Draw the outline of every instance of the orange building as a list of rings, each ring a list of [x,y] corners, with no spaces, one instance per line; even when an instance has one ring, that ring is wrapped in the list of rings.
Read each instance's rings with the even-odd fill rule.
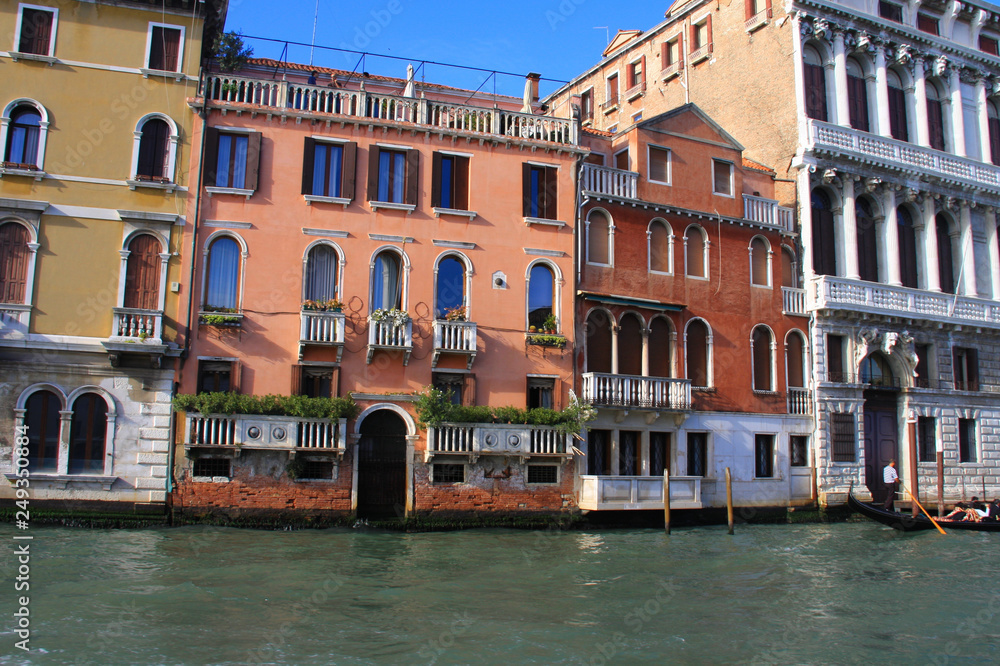
[[[357,515],[410,514],[435,510],[524,512],[574,509],[572,447],[566,432],[541,424],[475,422],[417,424],[415,396],[429,385],[448,391],[464,406],[566,408],[573,382],[575,175],[585,153],[570,119],[542,116],[526,101],[418,82],[254,59],[237,74],[207,73],[191,109],[205,118],[191,140],[200,151],[201,189],[192,193],[187,241],[192,329],[185,332],[180,394],[232,391],[254,396],[273,394],[354,398],[361,412],[336,421],[298,416],[188,413],[178,436],[176,510],[305,510]]]

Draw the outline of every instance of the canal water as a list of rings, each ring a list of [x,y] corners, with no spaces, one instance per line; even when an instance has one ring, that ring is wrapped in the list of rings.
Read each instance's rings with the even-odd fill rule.
[[[542,532],[494,530],[409,534],[359,529],[277,532],[205,527],[118,530],[33,527],[30,568],[31,654],[15,649],[14,526],[0,524],[0,605],[0,664],[522,664],[749,663],[753,664],[996,663],[1000,651],[1000,534],[900,534],[872,523],[825,525],[738,526],[734,537],[719,527],[677,529],[668,537],[658,530]]]

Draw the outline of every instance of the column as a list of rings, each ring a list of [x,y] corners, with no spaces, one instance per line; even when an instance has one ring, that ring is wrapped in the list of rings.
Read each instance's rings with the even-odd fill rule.
[[[834,237],[836,260],[837,276],[841,277],[845,277],[846,245],[846,225],[843,205],[833,209],[834,221]]]
[[[894,286],[902,286],[899,259],[898,238],[895,188],[887,184],[884,188],[883,199],[884,216],[881,221],[877,221],[878,231],[878,236],[881,241],[878,251],[879,263],[884,269],[879,277],[887,284]]]
[[[642,339],[641,371],[643,377],[649,377],[649,340],[650,328],[645,326],[641,329]]]
[[[917,144],[925,147],[929,147],[929,126],[927,116],[925,69],[924,61],[922,57],[916,57],[914,60],[914,97],[916,133]]]
[[[845,127],[850,125],[847,73],[846,66],[846,56],[844,44],[844,31],[837,29],[834,34],[833,44],[834,56],[834,76],[836,112],[836,123]]]
[[[890,121],[887,76],[885,49],[884,45],[877,45],[875,55],[877,116],[876,123],[876,130],[879,135],[885,137],[891,137],[891,125]]]
[[[860,279],[858,262],[857,241],[856,210],[855,181],[852,175],[848,174],[843,177],[843,188],[842,192],[843,200],[843,214],[842,218],[844,223],[843,233],[844,243],[844,273],[847,278],[856,280]]]
[[[971,221],[971,208],[969,202],[962,200],[960,204],[960,247],[962,266],[962,283],[959,290],[961,294],[974,297],[978,295],[977,288],[974,243]]]
[[[618,365],[619,361],[618,356],[618,337],[619,327],[613,320],[611,323],[611,374],[618,374]]]
[[[963,106],[961,88],[960,77],[957,70],[953,69],[950,73],[949,79],[951,103],[952,133],[953,138],[954,154],[961,156],[966,156]]]
[[[924,199],[921,210],[924,229],[924,235],[923,254],[926,267],[926,290],[941,292],[938,258],[935,199],[928,194]]]
[[[1000,300],[1000,251],[998,251],[998,238],[996,214],[996,209],[988,206],[985,210],[985,228],[986,234],[987,254],[989,258],[989,264],[991,280],[991,296],[993,300]]]
[[[975,91],[977,120],[979,132],[980,150],[980,161],[990,164],[992,157],[991,153],[986,85],[985,77],[980,72],[976,77],[976,84]],[[998,292],[994,290],[994,298]]]
[[[63,475],[68,474],[68,466],[70,450],[71,423],[73,412],[72,410],[59,410],[60,423],[59,440],[57,459],[57,473]]]
[[[927,241],[926,236],[927,230],[925,220],[923,216],[922,198],[919,192],[910,190],[906,200],[913,201],[917,206],[919,213],[913,220],[915,236],[918,288],[924,290],[928,290],[928,273],[929,269],[928,258],[926,252]]]
[[[811,214],[811,198],[810,175],[809,167],[805,166],[799,170],[797,181],[799,208],[800,230],[803,248],[803,279],[808,284],[809,279],[815,275],[813,259],[812,223]]]

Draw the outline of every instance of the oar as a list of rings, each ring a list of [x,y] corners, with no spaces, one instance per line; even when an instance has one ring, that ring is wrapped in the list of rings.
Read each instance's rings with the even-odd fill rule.
[[[906,487],[900,481],[900,485],[913,502],[915,502],[918,507],[931,522],[939,532],[943,535],[947,534],[939,524],[926,510]]]

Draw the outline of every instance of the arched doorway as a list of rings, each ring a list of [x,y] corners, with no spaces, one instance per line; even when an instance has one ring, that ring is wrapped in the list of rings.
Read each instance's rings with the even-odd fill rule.
[[[881,471],[889,461],[898,458],[898,384],[886,356],[880,352],[874,352],[862,361],[860,369],[861,381],[869,386],[864,392],[864,435],[865,483],[875,501],[881,504],[885,499],[885,489]]]
[[[357,513],[359,517],[403,517],[405,510],[406,484],[406,443],[407,427],[402,418],[392,410],[382,409],[369,414],[361,424],[357,466]]]

